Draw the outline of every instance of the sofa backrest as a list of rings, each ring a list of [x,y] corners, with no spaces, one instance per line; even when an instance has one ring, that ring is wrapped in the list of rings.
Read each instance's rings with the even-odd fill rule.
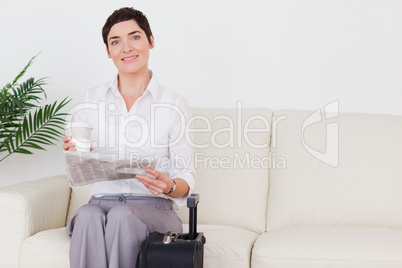
[[[268,189],[269,163],[270,123],[272,112],[267,109],[192,109],[193,117],[190,127],[196,130],[192,142],[196,145],[194,159],[197,177],[197,181],[194,192],[200,194],[200,203],[198,209],[198,223],[213,224],[222,224],[245,228],[260,233],[265,232],[266,220],[266,212]],[[71,199],[67,219],[67,223],[78,208],[88,202],[91,185],[72,189]],[[178,213],[184,223],[188,223],[188,209],[184,206]]]
[[[402,116],[359,114],[344,114],[316,113],[305,111],[282,110],[275,111],[273,116],[277,123],[273,128],[271,149],[273,154],[286,160],[286,168],[273,168],[270,173],[270,186],[267,215],[267,230],[290,226],[326,225],[402,227]]]
[[[200,130],[204,129],[204,133],[195,133],[194,137],[196,145],[206,145],[208,148],[195,148],[195,163],[197,180],[194,192],[200,194],[200,201],[198,209],[198,223],[211,224],[219,224],[245,228],[260,233],[265,231],[269,172],[268,165],[270,134],[270,121],[272,113],[269,109],[201,109],[192,110],[194,121],[191,127]],[[183,222],[188,222],[188,209],[185,206],[178,212]],[[210,129],[206,131],[209,123]]]

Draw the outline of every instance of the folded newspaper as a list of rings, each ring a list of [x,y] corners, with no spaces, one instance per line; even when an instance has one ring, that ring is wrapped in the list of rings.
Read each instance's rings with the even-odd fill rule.
[[[133,179],[138,174],[153,177],[152,175],[146,172],[146,167],[155,168],[155,160],[151,157],[139,157],[121,160],[118,155],[108,154],[103,154],[88,152],[65,151],[64,154],[67,173],[69,182],[72,187],[85,185],[95,183],[93,182]]]

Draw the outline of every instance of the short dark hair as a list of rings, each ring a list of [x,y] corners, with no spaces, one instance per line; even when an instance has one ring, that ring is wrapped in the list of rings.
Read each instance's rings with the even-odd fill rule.
[[[124,7],[114,11],[107,19],[102,29],[102,35],[104,43],[108,48],[107,38],[112,27],[117,23],[126,21],[130,20],[134,20],[138,25],[145,33],[147,37],[149,43],[151,44],[151,37],[152,33],[147,17],[140,11],[133,8],[128,7]]]

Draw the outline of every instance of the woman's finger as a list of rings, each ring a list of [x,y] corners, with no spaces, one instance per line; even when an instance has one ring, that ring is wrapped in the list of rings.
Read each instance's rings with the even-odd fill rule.
[[[162,181],[166,183],[169,179],[169,177],[165,174],[156,170],[151,168],[147,168],[146,171],[147,172],[151,174],[157,178],[157,179]]]
[[[62,138],[62,141],[65,143],[67,143],[72,140],[72,137],[70,136],[66,136]]]
[[[141,181],[144,182],[145,182],[150,185],[152,185],[156,187],[163,188],[164,184],[165,184],[164,182],[159,180],[160,179],[156,179],[143,175],[136,175],[136,178]]]
[[[158,195],[163,193],[162,189],[159,188],[153,185],[149,185],[148,189],[155,195]]]
[[[159,194],[165,192],[166,192],[167,186],[168,188],[167,183],[164,182],[158,179],[158,180],[142,175],[136,175],[136,178],[142,182],[148,189],[151,189],[155,191]]]
[[[65,151],[71,150],[72,151],[76,151],[76,147],[75,149],[76,144],[72,142],[67,142],[69,143],[64,143],[62,146]]]
[[[153,194],[155,195],[159,195],[159,194],[163,193],[163,189],[159,188],[158,186],[153,184],[149,182],[148,182],[146,178],[148,178],[152,180],[156,180],[145,176],[137,175],[136,178],[143,183],[146,188]]]

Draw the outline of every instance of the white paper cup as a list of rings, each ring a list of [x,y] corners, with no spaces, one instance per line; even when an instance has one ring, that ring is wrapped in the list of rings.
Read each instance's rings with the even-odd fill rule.
[[[68,124],[65,129],[66,133],[66,136],[72,136],[72,138],[71,142],[74,142],[76,145],[76,150],[80,152],[90,152],[91,140],[91,133],[92,129],[91,125],[85,122],[73,122],[69,124]]]

